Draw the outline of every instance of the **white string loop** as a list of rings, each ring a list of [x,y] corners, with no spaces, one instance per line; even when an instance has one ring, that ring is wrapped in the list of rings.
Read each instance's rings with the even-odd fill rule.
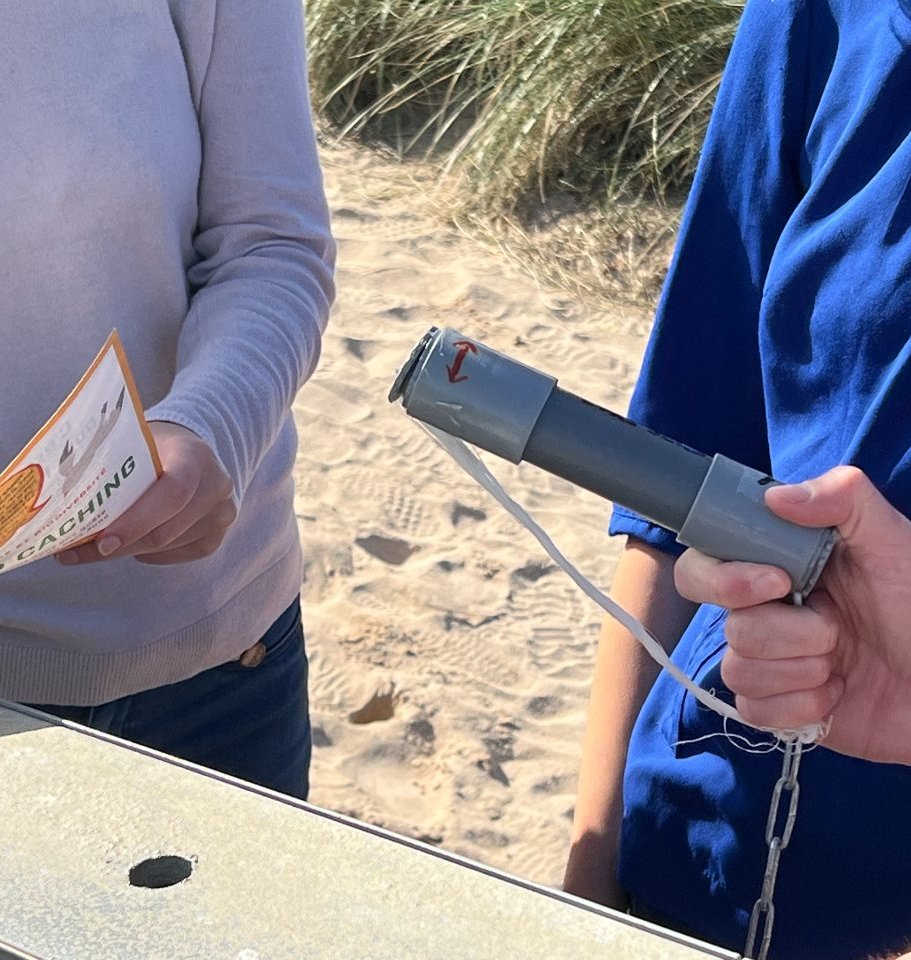
[[[656,662],[702,704],[728,721],[732,720],[749,727],[772,734],[780,741],[797,741],[804,744],[816,743],[825,736],[829,725],[822,723],[809,725],[796,729],[777,729],[752,725],[732,706],[700,687],[673,663],[661,644],[640,622],[588,580],[561,552],[546,532],[517,501],[510,496],[481,460],[464,442],[429,425],[421,423],[424,428],[455,462],[489,493],[523,526],[535,537],[549,556],[574,582],[585,594],[629,631]]]

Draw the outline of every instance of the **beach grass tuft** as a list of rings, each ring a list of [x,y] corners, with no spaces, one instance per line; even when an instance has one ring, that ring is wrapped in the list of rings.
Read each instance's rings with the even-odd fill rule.
[[[382,141],[403,156],[431,156],[451,183],[455,215],[465,221],[535,230],[545,208],[576,219],[571,234],[592,211],[611,220],[619,239],[644,230],[643,250],[660,245],[660,233],[652,231],[655,205],[669,210],[662,222],[670,223],[682,192],[692,175],[720,75],[742,7],[742,0],[308,0],[312,84],[318,111],[340,131]]]

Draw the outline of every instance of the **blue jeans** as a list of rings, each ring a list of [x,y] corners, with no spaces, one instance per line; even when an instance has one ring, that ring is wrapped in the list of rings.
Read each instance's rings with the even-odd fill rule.
[[[191,762],[305,800],[308,792],[311,739],[307,687],[308,668],[299,600],[294,602],[243,657],[210,669],[184,681],[155,688],[97,706],[83,707],[31,704],[36,709]]]

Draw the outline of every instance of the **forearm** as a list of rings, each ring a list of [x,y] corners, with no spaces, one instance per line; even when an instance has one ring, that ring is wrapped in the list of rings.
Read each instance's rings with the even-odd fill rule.
[[[310,107],[300,0],[218,0],[211,32],[211,48],[197,105],[202,154],[192,263],[187,272],[191,303],[177,343],[174,380],[169,394],[148,411],[149,418],[180,424],[205,440],[233,482],[235,497],[239,503],[253,475],[285,422],[296,392],[315,368],[332,298],[334,253]]]
[[[584,741],[570,853],[565,884],[569,891],[591,899],[615,901],[618,840],[622,816],[622,781],[631,729],[659,670],[631,634],[610,618],[604,619],[594,673]],[[691,617],[696,607],[676,594],[673,584],[673,558],[651,547],[631,541],[619,562],[610,595],[641,621],[670,651]]]

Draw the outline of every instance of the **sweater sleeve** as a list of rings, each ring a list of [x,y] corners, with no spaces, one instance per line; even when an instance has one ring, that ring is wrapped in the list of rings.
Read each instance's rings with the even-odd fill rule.
[[[273,442],[297,392],[315,368],[333,294],[334,249],[319,165],[308,94],[302,0],[216,0],[208,61],[197,92],[203,157],[199,189],[198,225],[194,245],[198,260],[188,273],[191,297],[189,311],[178,339],[175,378],[168,396],[146,412],[149,419],[173,421],[193,431],[209,444],[232,479],[239,502],[257,466]]]
[[[629,413],[630,418],[709,455],[721,453],[764,472],[770,469],[758,327],[759,309],[766,276],[780,233],[803,193],[802,176],[805,111],[807,15],[800,0],[749,0],[733,43],[706,136]],[[614,506],[610,533],[630,535],[673,553],[682,551],[673,534],[620,506]]]

